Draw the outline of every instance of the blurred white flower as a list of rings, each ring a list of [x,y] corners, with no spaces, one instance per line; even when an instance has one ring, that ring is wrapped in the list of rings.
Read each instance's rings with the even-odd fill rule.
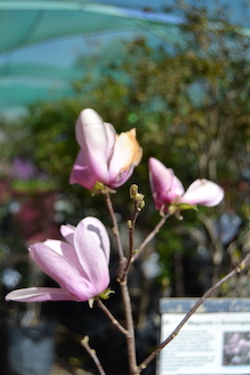
[[[155,253],[152,253],[149,257],[148,259],[143,262],[142,267],[145,277],[149,279],[153,279],[160,275],[161,274],[162,268],[161,264],[159,262],[159,254]]]
[[[11,289],[15,288],[17,286],[21,279],[21,275],[17,270],[8,268],[4,270],[3,271],[1,276],[3,284],[6,288]]]

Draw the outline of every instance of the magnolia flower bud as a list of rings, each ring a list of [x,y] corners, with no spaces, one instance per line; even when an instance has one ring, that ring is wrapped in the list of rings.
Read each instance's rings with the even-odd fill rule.
[[[129,189],[129,194],[131,199],[136,200],[136,198],[138,193],[138,189],[139,189],[137,185],[136,184],[132,184]]]

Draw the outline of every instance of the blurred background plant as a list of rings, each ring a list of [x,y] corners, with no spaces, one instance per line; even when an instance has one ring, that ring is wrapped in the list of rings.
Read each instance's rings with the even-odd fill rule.
[[[226,191],[225,201],[218,208],[200,209],[199,213],[187,212],[181,222],[171,218],[133,270],[130,281],[139,338],[147,342],[146,352],[155,344],[159,296],[199,296],[215,281],[231,269],[249,249],[249,196],[250,162],[249,152],[250,94],[249,38],[241,33],[241,27],[229,23],[227,13],[224,9],[210,13],[207,8],[179,3],[174,10],[188,21],[179,28],[179,39],[168,45],[163,42],[153,46],[145,37],[139,36],[129,41],[121,41],[123,52],[117,59],[101,64],[98,74],[84,74],[82,79],[72,83],[75,95],[53,102],[38,102],[28,108],[27,115],[12,122],[2,119],[0,158],[1,182],[1,242],[0,246],[1,271],[1,283],[4,284],[6,268],[19,272],[13,277],[20,286],[20,276],[27,278],[26,266],[14,267],[8,260],[27,253],[25,249],[27,242],[58,236],[58,226],[66,221],[75,224],[85,215],[96,215],[109,226],[108,215],[100,209],[104,205],[101,196],[91,197],[88,191],[76,185],[70,187],[68,180],[78,149],[75,137],[75,122],[81,109],[90,107],[98,111],[105,121],[111,122],[119,133],[136,126],[138,139],[144,150],[143,160],[128,183],[113,197],[121,225],[130,217],[131,208],[128,198],[128,188],[132,182],[138,184],[141,192],[146,195],[146,206],[138,221],[138,241],[153,228],[159,214],[155,212],[149,189],[147,163],[149,156],[154,156],[173,169],[186,187],[196,178],[208,178],[220,184]],[[60,316],[61,321],[75,333],[98,335],[100,348],[109,328],[104,328],[103,321],[97,312],[92,319],[86,309],[85,314],[88,326],[83,322],[77,326],[75,317],[82,313],[83,307],[64,304],[64,316]],[[43,226],[39,235],[24,237],[24,233],[32,228],[25,223],[19,199],[34,197],[36,202],[32,207],[38,210],[40,196]],[[241,279],[233,280],[218,291],[217,296],[249,296],[249,285],[246,274]],[[117,304],[118,298],[114,297],[109,303],[118,316],[122,316],[122,312]],[[110,372],[116,372],[120,359],[106,365]],[[48,313],[58,313],[60,309],[53,303],[53,308],[45,304]],[[20,219],[23,229],[15,232],[18,226],[9,224]],[[76,63],[84,72],[83,57],[79,56]],[[116,260],[114,255],[111,269],[115,269]],[[96,321],[100,324],[97,333],[94,329]],[[126,238],[126,229],[121,226],[122,232]],[[146,373],[150,374],[155,369],[149,368]],[[38,223],[37,219],[32,219],[34,225]],[[148,293],[140,292],[145,287]]]

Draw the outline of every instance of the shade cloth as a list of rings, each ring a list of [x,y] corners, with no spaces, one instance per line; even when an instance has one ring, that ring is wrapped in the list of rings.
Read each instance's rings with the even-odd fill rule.
[[[178,28],[185,20],[176,14],[164,12],[164,8],[174,2],[169,0],[155,0],[154,2],[146,0],[103,0],[95,1],[73,0],[0,0],[0,111],[20,108],[39,99],[51,100],[71,93],[71,81],[81,76],[85,73],[74,64],[76,55],[72,51],[73,47],[86,54],[86,70],[88,66],[88,57],[91,52],[91,46],[83,48],[83,37],[98,35],[109,35],[116,39],[118,34],[131,37],[136,33],[143,33],[169,44],[179,36]],[[107,47],[110,54],[120,51],[116,43],[111,44],[109,38],[109,44],[103,42],[103,48],[98,49],[101,57]],[[245,24],[244,32],[249,32]],[[60,54],[57,52],[60,45]],[[231,2],[234,6],[237,2]],[[60,41],[56,44],[55,40]]]

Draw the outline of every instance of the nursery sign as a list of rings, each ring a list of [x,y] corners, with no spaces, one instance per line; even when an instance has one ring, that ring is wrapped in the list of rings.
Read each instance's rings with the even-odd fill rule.
[[[187,322],[176,337],[163,349],[160,355],[158,366],[158,375],[209,375],[250,374],[250,299],[227,299],[220,298],[216,299],[208,299]],[[161,311],[162,315],[161,324],[161,342],[165,339],[173,332],[176,327],[195,303],[197,299],[186,299],[172,298],[161,300]]]

